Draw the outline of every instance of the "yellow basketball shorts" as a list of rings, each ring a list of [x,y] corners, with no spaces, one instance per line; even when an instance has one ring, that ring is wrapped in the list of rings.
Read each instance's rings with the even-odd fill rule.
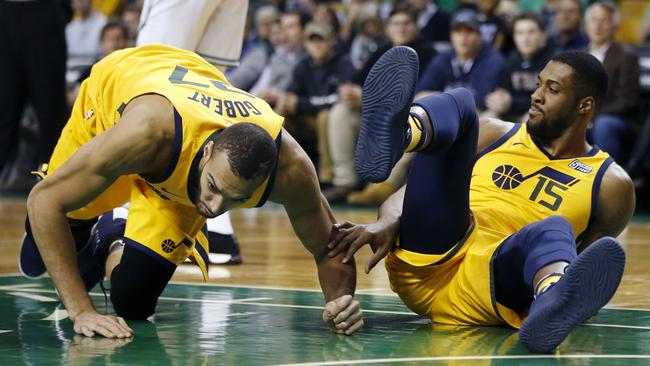
[[[389,278],[391,288],[411,310],[421,315],[429,317],[435,323],[455,325],[500,325],[507,324],[518,329],[525,318],[525,314],[520,314],[496,302],[494,291],[494,282],[492,266],[492,257],[505,238],[495,240],[494,236],[473,223],[464,238],[446,253],[439,255],[431,255],[412,252],[398,248],[387,256],[385,263]]]
[[[120,176],[112,185],[84,207],[67,213],[68,217],[74,219],[91,219],[129,202],[130,206],[125,232],[125,241],[130,245],[156,258],[163,258],[165,262],[175,266],[189,258],[201,268],[205,280],[207,280],[208,244],[206,234],[201,231],[206,219],[197,213],[194,207],[186,206],[161,197],[138,175]],[[87,86],[85,81],[81,88],[70,118],[65,126],[54,150],[49,163],[41,174],[45,179],[56,172],[78,149],[92,139],[94,133],[85,126],[94,125],[88,118],[99,118],[97,112],[91,116],[86,112],[93,109],[92,101],[86,93]]]

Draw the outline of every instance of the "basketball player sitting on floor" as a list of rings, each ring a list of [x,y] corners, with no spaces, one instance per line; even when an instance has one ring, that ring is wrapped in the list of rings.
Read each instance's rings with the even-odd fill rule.
[[[133,334],[124,319],[145,319],[154,313],[158,298],[178,265],[189,257],[198,264],[207,280],[207,241],[201,230],[206,220],[234,208],[260,206],[268,199],[283,204],[298,237],[314,257],[326,303],[323,318],[335,332],[350,334],[363,325],[362,315],[358,302],[353,299],[356,277],[354,264],[328,257],[326,246],[334,219],[331,209],[320,193],[314,168],[304,151],[282,127],[283,120],[265,102],[231,86],[218,70],[194,53],[163,45],[156,44],[114,52],[95,65],[89,78],[83,82],[70,119],[64,129],[41,181],[34,187],[27,200],[28,220],[20,264],[22,272],[31,277],[42,275],[47,268],[77,332],[88,336],[127,337]],[[87,292],[106,274],[111,282],[110,299],[118,316],[98,314]],[[89,226],[86,221],[129,201],[130,207],[123,235],[115,236],[122,229],[111,219],[99,220],[90,242],[84,239]]]
[[[418,151],[406,185],[386,200],[380,209],[378,222],[369,225],[341,224],[331,239],[332,256],[345,251],[345,262],[365,243],[369,243],[374,253],[366,264],[366,273],[384,256],[391,286],[409,308],[437,323],[468,325],[508,325],[519,329],[520,341],[530,352],[550,352],[561,343],[573,328],[595,314],[611,299],[621,281],[625,260],[624,250],[613,237],[623,230],[633,214],[635,201],[633,184],[625,172],[604,152],[585,142],[586,128],[607,88],[607,74],[598,60],[588,53],[568,52],[557,54],[540,73],[526,124],[515,124],[493,119],[478,119],[473,96],[466,89],[457,89],[411,102],[417,78],[417,57],[410,48],[395,48],[383,56],[370,73],[363,90],[363,120],[356,153],[356,169],[365,179],[376,182],[385,179],[403,151]]]

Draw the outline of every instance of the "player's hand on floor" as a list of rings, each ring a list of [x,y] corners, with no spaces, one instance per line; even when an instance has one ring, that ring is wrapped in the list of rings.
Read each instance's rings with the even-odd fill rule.
[[[123,318],[109,315],[102,315],[93,310],[89,310],[81,313],[74,318],[74,331],[79,334],[82,334],[89,337],[92,337],[98,334],[108,338],[127,338],[132,336],[134,332],[127,324]]]
[[[351,295],[345,295],[326,303],[323,315],[323,320],[330,328],[334,333],[350,335],[362,327],[364,323],[362,317],[362,313],[359,302],[354,299]]]
[[[390,222],[381,220],[372,224],[354,224],[347,221],[343,223],[334,225],[334,229],[331,235],[328,247],[330,249],[329,256],[333,257],[345,251],[343,262],[346,264],[363,245],[369,244],[374,254],[366,261],[365,272],[369,273],[372,268],[382,259],[386,256],[393,246],[397,235],[397,229],[400,222]]]

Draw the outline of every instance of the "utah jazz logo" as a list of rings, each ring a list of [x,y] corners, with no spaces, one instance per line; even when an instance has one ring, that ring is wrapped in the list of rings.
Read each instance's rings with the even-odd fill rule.
[[[170,253],[174,251],[177,247],[178,246],[173,240],[169,239],[165,239],[161,244],[162,250],[166,253]]]
[[[182,244],[186,245],[187,247],[191,248],[192,244],[186,239],[185,239],[179,243],[175,243],[173,240],[169,239],[165,239],[161,244],[161,249],[166,253],[171,253]]]
[[[538,181],[529,198],[530,200],[538,203],[554,211],[558,210],[563,200],[562,196],[560,193],[567,190],[580,181],[578,179],[549,167],[545,167],[531,174],[524,176],[519,169],[511,165],[502,165],[495,168],[492,174],[492,179],[495,185],[501,189],[506,190],[515,189],[526,180],[537,177]],[[543,189],[545,197],[539,197]]]

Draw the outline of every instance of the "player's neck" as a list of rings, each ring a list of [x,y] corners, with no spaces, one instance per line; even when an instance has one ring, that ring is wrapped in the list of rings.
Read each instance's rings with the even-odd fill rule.
[[[546,140],[535,138],[536,142],[548,153],[556,158],[571,158],[585,156],[593,148],[586,142],[586,126],[583,127],[582,124],[577,123],[570,127],[558,138],[550,140]]]

